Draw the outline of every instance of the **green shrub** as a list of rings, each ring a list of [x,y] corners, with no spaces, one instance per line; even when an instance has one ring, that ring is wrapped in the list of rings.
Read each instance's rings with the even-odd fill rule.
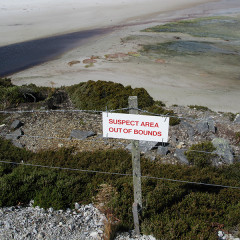
[[[239,142],[240,144],[240,132],[236,132],[235,134],[235,138],[238,144]]]
[[[171,117],[176,115],[175,114],[172,110],[167,110],[162,107],[162,106],[157,105],[153,105],[145,109],[147,110],[147,111],[151,113],[163,115],[167,115],[171,116],[169,122],[170,126],[174,126],[180,123],[181,120],[180,119],[176,117]]]
[[[14,85],[11,83],[11,79],[9,78],[0,78],[0,86],[3,87],[11,87]]]
[[[191,109],[195,109],[199,111],[211,111],[208,107],[204,106],[196,105],[189,105],[188,107]]]
[[[73,86],[67,87],[67,90],[73,102],[77,108],[84,109],[105,110],[106,106],[110,109],[115,109],[128,107],[128,96],[138,96],[138,100],[139,108],[147,107],[153,105],[154,101],[152,97],[148,94],[146,90],[142,88],[133,89],[129,86],[124,87],[122,84],[112,82],[100,81],[96,81],[98,82],[90,81],[81,83]]]
[[[203,167],[210,166],[212,162],[211,161],[216,155],[210,153],[217,149],[213,146],[212,142],[206,141],[208,142],[204,142],[197,144],[192,145],[186,153],[185,151],[185,155],[186,155],[189,162],[190,163],[202,168]],[[205,151],[203,152],[200,151]]]
[[[5,140],[0,137],[0,161],[16,162],[19,163],[22,161],[25,162],[34,155],[32,153],[24,149],[21,149],[16,147],[9,141]],[[13,165],[8,164],[0,163],[0,177],[11,172],[16,165],[11,164]]]
[[[228,117],[230,121],[234,121],[237,114],[231,113],[232,112],[227,112],[223,113],[225,112],[219,112],[223,114],[223,116]]]
[[[51,88],[45,87],[37,87],[36,85],[32,84],[20,86],[16,86],[11,83],[11,79],[7,78],[3,79],[0,78],[0,109],[5,109],[5,108],[18,106],[20,103],[37,102],[45,100],[49,95],[50,89]]]
[[[239,189],[228,189],[217,187],[197,185],[152,179],[142,177],[143,209],[141,220],[141,228],[144,234],[152,234],[158,239],[216,239],[215,224],[224,225],[224,230],[230,230],[239,224],[240,214],[240,207],[239,203],[240,193]],[[108,202],[109,209],[120,222],[119,229],[133,229],[132,211],[133,195],[132,177],[124,176],[93,173],[25,166],[21,165],[14,167],[0,176],[0,207],[27,203],[34,198],[35,204],[45,208],[64,209],[68,207],[73,207],[74,201],[85,204],[92,202],[102,184],[106,184],[113,187],[116,193]],[[132,174],[131,156],[128,152],[121,150],[114,150],[76,153],[74,149],[61,149],[57,151],[42,151],[38,153],[30,153],[24,150],[12,147],[8,141],[2,140],[0,144],[1,160],[22,161],[29,163],[60,167]],[[239,186],[240,178],[240,163],[220,168],[207,167],[203,168],[175,165],[160,164],[141,158],[142,175],[162,178],[177,179],[194,182],[200,182],[235,186]],[[202,149],[211,150],[209,144]]]

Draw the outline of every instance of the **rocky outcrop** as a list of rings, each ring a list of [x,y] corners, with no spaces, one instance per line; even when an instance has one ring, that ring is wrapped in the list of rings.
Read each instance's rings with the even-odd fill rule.
[[[104,224],[106,220],[105,216],[98,211],[92,204],[86,205],[77,205],[77,208],[73,209],[67,209],[66,211],[60,210],[56,211],[52,208],[45,210],[39,207],[33,207],[32,203],[27,207],[8,207],[0,209],[0,239],[5,240],[14,239],[18,240],[23,239],[36,240],[41,239],[78,240],[103,239]]]
[[[23,124],[20,120],[14,120],[11,125],[10,128],[12,129],[16,129],[24,125]]]
[[[146,153],[151,150],[155,148],[156,148],[156,147],[158,143],[159,142],[151,141],[141,141],[143,140],[139,141],[139,146],[141,154],[142,153]],[[126,148],[126,150],[127,148],[130,152],[132,148],[132,146],[131,142]]]
[[[216,129],[214,120],[211,118],[207,118],[209,119],[205,119],[197,123],[196,127],[197,131],[201,134],[207,133],[209,132],[216,133]]]
[[[75,129],[74,131],[73,129],[70,135],[70,138],[74,138],[78,139],[83,140],[89,137],[94,136],[97,134],[92,131],[84,131]]]
[[[234,162],[234,158],[232,148],[231,148],[228,140],[220,138],[216,138],[211,141],[216,149],[217,150],[212,153],[216,153],[219,157],[220,156],[223,162],[227,164],[232,164]]]
[[[235,117],[234,123],[239,123],[240,125],[240,114],[236,114],[238,115]]]
[[[176,149],[175,154],[174,152],[174,156],[180,161],[180,163],[189,165],[189,163],[184,153],[186,150],[182,149]]]
[[[8,140],[16,140],[20,138],[20,137],[24,135],[24,132],[20,129],[15,130],[14,132],[7,134],[5,138]]]

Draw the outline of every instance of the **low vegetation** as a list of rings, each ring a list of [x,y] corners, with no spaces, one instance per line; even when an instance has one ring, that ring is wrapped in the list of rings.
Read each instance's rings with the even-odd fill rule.
[[[113,109],[126,108],[128,107],[128,96],[138,96],[138,104],[139,108],[143,109],[155,114],[175,116],[174,112],[165,109],[165,104],[160,101],[154,101],[147,91],[143,88],[136,88],[134,89],[129,86],[124,87],[122,84],[112,82],[100,81],[95,82],[93,81],[89,81],[67,87],[67,91],[76,107],[80,109],[95,110],[106,110],[106,106],[109,110]],[[170,119],[170,125],[174,125],[179,124],[180,120],[174,117]]]
[[[186,20],[174,22],[145,29],[144,31],[151,32],[179,32],[189,34],[196,37],[207,37],[220,38],[225,40],[234,39],[238,39],[240,35],[236,28],[240,21],[239,17],[228,17],[223,16],[219,17],[213,17],[199,18],[190,20]]]
[[[154,100],[148,93],[145,89],[141,88],[137,88],[133,89],[130,85],[125,87],[121,84],[112,82],[100,81],[96,81],[98,82],[92,81],[84,82],[68,87],[67,90],[73,102],[77,108],[84,109],[88,109],[105,110],[107,106],[109,110],[112,109],[124,108],[128,107],[128,96],[138,96],[138,103],[140,108],[144,108],[154,105]]]
[[[214,154],[209,154],[212,152],[216,150],[216,149],[210,141],[200,143],[192,145],[185,154],[186,155],[189,162],[189,163],[199,167],[200,168],[204,168],[202,167],[210,166],[212,163],[212,159],[217,156]]]
[[[112,175],[89,172],[74,171],[1,163],[0,168],[0,206],[24,205],[34,198],[35,204],[45,208],[52,207],[56,209],[64,209],[68,207],[73,207],[74,202],[87,203],[94,201],[98,206],[102,200],[111,219],[118,219],[118,229],[124,230],[133,228],[132,210],[133,196],[132,178],[127,176]],[[144,234],[152,234],[159,239],[216,239],[216,232],[220,225],[226,230],[230,230],[239,224],[240,214],[240,205],[238,200],[240,196],[240,190],[197,185],[143,178],[142,182],[143,196],[143,210],[141,220],[141,228]],[[67,149],[63,148],[57,151],[45,151],[34,153],[15,147],[9,142],[0,138],[0,161],[9,161],[29,163],[49,166],[62,167],[131,174],[132,170],[130,153],[122,150],[113,150],[76,153],[74,149]],[[142,175],[209,183],[235,186],[239,186],[240,178],[239,164],[219,168],[173,165],[164,165],[141,158]]]
[[[19,105],[21,103],[26,103],[37,102],[42,101],[49,97],[49,95],[51,92],[50,88],[44,87],[37,87],[36,85],[32,84],[20,86],[13,85],[10,78],[0,78],[0,109],[5,109],[11,107],[15,107]]]
[[[211,111],[208,107],[199,105],[191,105],[187,106],[191,109],[194,109],[198,111],[204,111],[202,112],[207,111]]]

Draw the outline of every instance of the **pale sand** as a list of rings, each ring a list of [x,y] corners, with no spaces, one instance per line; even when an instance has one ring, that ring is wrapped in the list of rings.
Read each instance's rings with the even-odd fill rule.
[[[135,20],[151,14],[184,8],[204,2],[209,2],[212,0],[10,0],[8,1],[2,0],[0,6],[0,31],[1,35],[0,40],[0,46],[7,45],[18,42],[55,35],[88,29],[92,29],[102,27],[108,27]]]
[[[58,87],[64,85],[70,85],[89,80],[104,80],[117,82],[134,87],[144,87],[157,100],[162,100],[169,105],[173,104],[184,105],[203,105],[217,111],[224,111],[239,112],[240,86],[233,81],[227,81],[219,80],[217,76],[209,76],[204,72],[202,72],[197,69],[186,69],[177,63],[171,62],[164,64],[151,63],[136,59],[119,59],[111,61],[107,61],[103,55],[118,52],[128,53],[130,51],[135,51],[139,49],[138,43],[133,41],[123,43],[121,39],[130,35],[139,34],[139,31],[147,27],[156,25],[172,19],[187,18],[190,16],[199,16],[208,15],[208,5],[204,5],[200,8],[194,7],[188,10],[183,10],[167,12],[170,10],[189,7],[189,0],[185,1],[163,1],[157,0],[147,1],[141,0],[137,5],[126,3],[122,4],[129,4],[127,9],[118,7],[123,3],[113,1],[116,5],[105,5],[104,10],[100,11],[101,7],[96,7],[84,5],[84,9],[89,7],[89,15],[84,12],[84,20],[79,7],[76,15],[71,7],[70,0],[67,8],[63,10],[59,5],[59,10],[62,9],[63,16],[59,16],[59,12],[55,8],[53,11],[55,17],[52,19],[49,13],[43,12],[33,17],[24,20],[35,25],[36,32],[33,38],[41,37],[54,34],[89,28],[102,27],[123,23],[125,24],[130,23],[136,25],[130,26],[126,26],[115,30],[111,33],[94,38],[89,39],[87,43],[65,54],[58,59],[40,65],[13,75],[12,79],[14,83],[19,85],[33,83],[40,85]],[[31,26],[28,31],[27,26],[18,26],[23,29],[22,35],[16,31],[16,39],[21,40],[31,39]],[[93,67],[85,68],[86,64],[82,64],[83,59],[88,58],[94,54],[101,57]],[[70,67],[67,63],[74,60],[82,62]],[[4,40],[1,37],[1,43],[10,41],[11,37]],[[210,1],[191,1],[191,3],[204,2]],[[98,20],[95,16],[95,9],[97,12]],[[24,19],[21,11],[20,19]],[[92,1],[91,4],[98,1]],[[163,11],[160,14],[155,13]]]

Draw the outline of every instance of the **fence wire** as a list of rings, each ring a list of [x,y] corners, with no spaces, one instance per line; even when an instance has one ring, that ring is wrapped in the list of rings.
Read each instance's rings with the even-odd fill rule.
[[[160,114],[154,113],[143,109],[137,108],[118,108],[120,109],[98,110],[94,110],[74,109],[66,109],[46,110],[20,110],[4,111],[0,111],[0,114],[12,114],[31,113],[59,113],[57,112],[63,113],[67,112],[80,113],[92,113],[99,114],[105,112],[110,112],[108,113],[115,112],[132,110],[138,110],[138,111],[143,113],[148,114],[155,116],[163,117],[176,118],[182,120],[199,121],[205,120],[208,118],[204,117],[200,118],[186,117],[176,116],[178,115]],[[222,121],[220,122],[224,122],[226,121]]]
[[[26,134],[22,135],[19,137],[35,138],[53,140],[57,140],[72,141],[87,142],[102,143],[107,144],[105,143],[112,144],[117,144],[126,147],[128,144],[120,142],[116,142],[116,141],[113,142],[109,141],[114,139],[112,138],[104,138],[103,140],[93,139],[79,139],[70,137],[68,138],[61,137],[57,137],[34,135],[24,135]],[[179,149],[185,152],[193,152],[211,154],[215,154],[221,157],[221,154],[219,154],[216,152],[212,152],[197,150],[193,150],[185,148],[183,148]],[[170,147],[166,146],[166,148],[173,150],[177,150],[179,148],[175,147]],[[13,134],[8,134],[5,136],[15,136],[17,137],[19,135]],[[236,157],[240,156],[239,154],[234,154],[235,158]]]
[[[43,165],[27,163],[20,162],[22,163],[6,161],[0,161],[0,163],[9,164],[20,165],[33,167],[37,167],[53,169],[60,170],[77,171],[87,173],[93,173],[100,174],[115,175],[124,176],[133,177],[133,174],[122,173],[112,172],[101,171],[93,170],[72,168],[60,167]],[[167,178],[156,177],[150,176],[144,176],[144,175],[140,177],[142,178],[153,179],[158,180],[175,182],[188,184],[199,185],[207,186],[224,188],[235,189],[240,189],[240,187],[232,186],[217,184],[206,183],[189,181],[184,180],[180,180]]]

